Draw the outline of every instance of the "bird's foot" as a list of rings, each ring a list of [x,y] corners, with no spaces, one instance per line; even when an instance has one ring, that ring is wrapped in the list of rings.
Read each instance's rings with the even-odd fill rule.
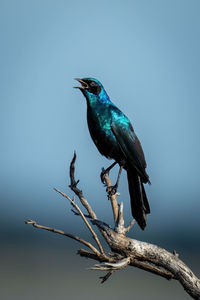
[[[116,184],[113,186],[106,187],[108,188],[106,190],[108,194],[108,198],[109,198],[117,193],[117,191],[118,185]]]
[[[100,175],[101,181],[104,185],[105,183],[105,177],[108,173],[109,175],[109,172],[103,168],[102,167],[102,171]]]

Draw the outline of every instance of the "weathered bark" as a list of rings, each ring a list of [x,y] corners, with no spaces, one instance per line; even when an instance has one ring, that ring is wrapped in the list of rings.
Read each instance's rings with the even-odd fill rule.
[[[95,213],[84,196],[82,191],[77,187],[78,181],[75,180],[75,167],[76,155],[74,152],[74,156],[70,165],[70,178],[71,182],[70,187],[73,192],[77,195],[81,203],[88,213],[87,215],[83,214],[83,213],[75,201],[69,198],[66,194],[61,192],[56,189],[55,190],[68,200],[74,208],[73,213],[81,217],[88,228],[97,246],[97,247],[77,236],[64,232],[60,230],[37,224],[36,222],[31,220],[25,221],[26,224],[31,224],[37,228],[46,230],[66,236],[75,240],[89,248],[91,250],[80,249],[77,253],[81,256],[96,260],[101,263],[95,265],[90,269],[95,270],[107,271],[107,275],[100,277],[103,284],[113,273],[127,266],[134,266],[163,277],[167,279],[173,279],[178,280],[185,290],[192,298],[200,300],[200,281],[193,273],[178,257],[177,252],[171,253],[155,245],[129,238],[126,234],[134,224],[133,220],[126,229],[124,226],[123,209],[123,204],[118,205],[117,198],[117,194],[110,196],[111,205],[115,224],[114,230],[105,223],[97,219],[97,217]],[[105,253],[96,234],[87,220],[88,217],[91,220],[92,224],[97,227],[111,249],[112,253],[106,254]],[[111,187],[111,181],[107,173],[104,177],[107,190]]]

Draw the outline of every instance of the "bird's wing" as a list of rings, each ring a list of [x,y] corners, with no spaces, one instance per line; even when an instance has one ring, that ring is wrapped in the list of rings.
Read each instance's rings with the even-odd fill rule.
[[[143,151],[139,140],[135,134],[131,124],[129,124],[128,128],[124,126],[119,122],[117,122],[113,120],[111,127],[112,131],[116,138],[121,149],[127,160],[137,171],[140,176],[147,182],[148,180],[148,176],[145,171],[146,165],[146,163]]]

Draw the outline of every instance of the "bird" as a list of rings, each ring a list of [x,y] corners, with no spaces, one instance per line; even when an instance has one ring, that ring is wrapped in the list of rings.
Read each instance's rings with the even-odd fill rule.
[[[87,105],[87,121],[90,134],[93,141],[100,153],[108,159],[114,159],[114,163],[101,173],[101,178],[104,182],[104,175],[110,171],[117,163],[120,167],[116,183],[113,187],[111,194],[116,193],[122,169],[126,170],[129,190],[132,216],[137,222],[141,229],[144,230],[146,226],[146,215],[150,213],[150,208],[144,187],[145,182],[150,184],[149,176],[146,171],[147,164],[146,163],[144,153],[141,144],[134,131],[132,124],[126,115],[115,105],[111,101],[101,82],[97,79],[88,77],[89,78],[74,78],[82,85],[73,87],[78,88],[82,93],[86,99]]]

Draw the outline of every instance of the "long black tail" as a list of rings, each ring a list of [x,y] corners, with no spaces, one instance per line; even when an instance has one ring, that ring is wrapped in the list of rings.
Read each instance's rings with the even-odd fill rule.
[[[148,201],[143,184],[140,178],[133,167],[128,165],[127,170],[127,175],[129,188],[129,192],[130,196],[132,213],[133,218],[137,221],[137,222],[143,231],[146,226],[146,214],[150,214],[150,209]]]

